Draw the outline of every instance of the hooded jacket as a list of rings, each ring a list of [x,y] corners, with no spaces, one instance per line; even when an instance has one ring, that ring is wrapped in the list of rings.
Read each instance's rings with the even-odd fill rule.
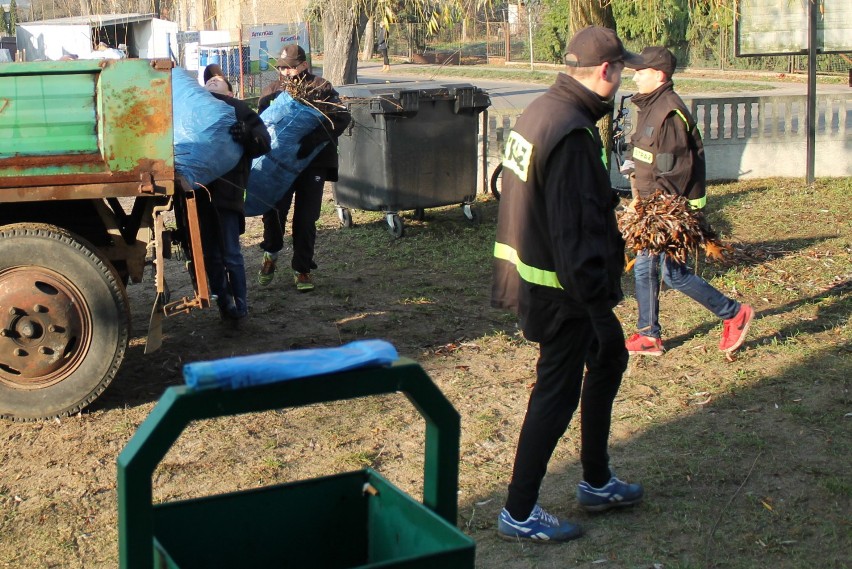
[[[513,310],[518,314],[523,332],[530,341],[543,342],[552,337],[563,320],[608,311],[622,299],[620,280],[624,265],[624,243],[618,229],[613,209],[617,200],[611,189],[606,158],[595,122],[612,111],[612,105],[568,75],[560,74],[547,92],[532,103],[518,120],[507,142],[503,160],[504,169],[496,238],[492,306]]]
[[[635,164],[635,185],[641,198],[648,198],[657,190],[685,197],[694,209],[701,209],[706,203],[706,192],[705,188],[706,168],[703,143],[695,121],[682,99],[674,91],[672,82],[668,81],[652,92],[634,96],[633,101],[638,107],[636,127],[631,137],[632,157]]]

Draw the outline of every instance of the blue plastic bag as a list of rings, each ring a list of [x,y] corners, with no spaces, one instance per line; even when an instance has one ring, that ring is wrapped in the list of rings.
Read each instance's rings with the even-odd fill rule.
[[[230,358],[204,362],[196,362],[185,365],[183,371],[185,382],[189,387],[197,389],[216,388],[233,389],[349,370],[363,367],[389,365],[398,359],[398,353],[393,345],[383,340],[366,340],[352,342],[340,347],[296,350]]]
[[[243,147],[234,141],[229,132],[230,127],[236,122],[236,114],[234,108],[213,96],[204,88],[199,85],[194,77],[182,68],[173,68],[172,74],[173,123],[174,137],[175,169],[181,175],[194,187],[198,184],[206,185],[227,173],[237,165],[243,154]]]
[[[245,212],[247,216],[261,215],[272,209],[283,196],[298,176],[328,143],[324,142],[317,146],[310,155],[301,160],[296,158],[302,137],[318,128],[325,119],[319,111],[294,99],[287,92],[282,92],[260,116],[267,126],[271,139],[271,150],[266,154],[254,160],[252,166],[246,193]]]

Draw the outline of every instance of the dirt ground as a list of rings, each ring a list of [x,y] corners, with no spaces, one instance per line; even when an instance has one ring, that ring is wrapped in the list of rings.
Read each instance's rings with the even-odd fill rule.
[[[260,222],[250,219],[244,241],[252,318],[239,334],[224,329],[212,309],[167,319],[162,350],[144,356],[144,337],[153,299],[151,278],[130,288],[133,323],[132,344],[116,380],[98,401],[76,417],[39,423],[0,422],[0,568],[112,568],[118,565],[116,458],[167,387],[182,384],[182,366],[188,362],[289,349],[336,346],[356,339],[381,338],[391,341],[402,355],[417,360],[462,415],[458,526],[477,543],[477,568],[642,567],[848,567],[850,562],[849,379],[849,217],[845,212],[813,213],[814,222],[782,227],[763,230],[748,204],[774,204],[785,195],[769,186],[731,190],[716,203],[737,199],[742,216],[724,227],[729,235],[764,231],[752,242],[788,262],[781,273],[770,257],[739,274],[713,273],[727,293],[760,305],[760,318],[736,362],[727,362],[717,354],[719,323],[680,296],[665,294],[662,302],[668,315],[667,357],[632,363],[616,401],[612,439],[613,466],[625,479],[641,479],[650,493],[644,506],[614,515],[591,516],[578,509],[572,497],[580,474],[576,425],[557,447],[541,499],[557,514],[582,523],[588,536],[562,548],[500,542],[495,535],[495,519],[505,497],[517,435],[533,380],[536,348],[516,335],[515,318],[488,307],[496,200],[480,196],[478,225],[467,221],[456,206],[427,211],[425,222],[405,217],[406,237],[394,241],[380,215],[353,211],[355,228],[341,229],[329,195],[320,221],[315,292],[297,294],[285,260],[271,286],[259,287],[253,277],[260,263]],[[372,467],[417,499],[421,498],[424,423],[402,395],[200,421],[186,430],[153,475],[154,502],[173,501]],[[189,293],[189,282],[180,260],[167,263],[173,298]],[[635,303],[629,297],[616,310],[628,331],[635,322]],[[322,517],[322,511],[281,511],[277,515]],[[844,200],[815,197],[838,205]]]
[[[405,218],[407,237],[395,242],[381,218],[353,212],[357,226],[346,230],[340,227],[328,195],[319,230],[315,292],[302,295],[295,290],[286,247],[274,283],[261,288],[254,278],[260,263],[261,218],[250,218],[244,240],[251,314],[245,329],[237,333],[222,326],[214,309],[166,319],[163,347],[151,356],[142,354],[152,300],[152,276],[146,272],[146,282],[130,286],[133,334],[127,355],[116,379],[100,399],[78,416],[51,422],[1,425],[0,491],[5,519],[0,524],[0,567],[114,567],[117,561],[115,458],[167,386],[181,384],[184,363],[247,354],[339,345],[357,339],[382,338],[391,341],[402,355],[421,361],[436,382],[446,387],[458,384],[455,404],[475,414],[477,383],[492,375],[494,363],[472,339],[514,326],[510,319],[486,307],[490,267],[471,267],[464,279],[434,271],[434,260],[402,259],[393,250],[406,240],[429,239],[428,224],[454,234],[475,228],[457,209],[428,210],[425,222]],[[351,404],[338,404],[210,421],[185,434],[158,470],[155,480],[155,500],[172,500],[358,469],[371,464],[419,499],[422,480],[423,424],[403,396],[388,396]],[[192,291],[182,261],[167,261],[167,276],[173,300]],[[522,398],[532,359],[524,357],[517,359],[517,379],[503,372],[501,381],[518,382]],[[467,467],[494,459],[487,445],[466,458]],[[493,202],[478,210],[485,217],[496,215]],[[483,239],[472,246],[488,246]]]

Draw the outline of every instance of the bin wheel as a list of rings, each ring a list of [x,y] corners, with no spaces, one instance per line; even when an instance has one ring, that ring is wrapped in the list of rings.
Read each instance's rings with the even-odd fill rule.
[[[497,200],[500,200],[502,188],[502,177],[503,167],[502,163],[499,163],[493,172],[491,176],[490,183],[490,188],[492,193]]]
[[[475,210],[473,209],[472,204],[462,204],[462,210],[465,218],[472,222],[476,222],[478,220],[478,216]]]
[[[389,231],[394,238],[398,238],[402,237],[404,233],[404,229],[403,222],[399,215],[395,213],[390,213],[386,215],[386,221],[389,227]]]
[[[353,225],[351,212],[348,208],[338,207],[336,208],[338,217],[342,226],[346,228],[351,228]]]
[[[425,209],[423,208],[416,208],[413,212],[413,219],[417,221],[423,221],[425,218]]]

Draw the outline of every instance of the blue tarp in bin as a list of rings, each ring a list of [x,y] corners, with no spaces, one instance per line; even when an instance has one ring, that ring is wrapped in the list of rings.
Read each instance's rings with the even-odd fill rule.
[[[197,389],[213,388],[234,389],[350,370],[363,367],[389,365],[398,359],[398,353],[393,345],[384,340],[365,340],[353,342],[334,348],[305,349],[245,356],[202,362],[196,362],[185,365],[183,371],[185,382],[189,387]]]
[[[206,89],[199,85],[195,77],[182,68],[173,68],[172,74],[173,123],[174,137],[175,168],[178,174],[182,175],[192,187],[209,184],[234,168],[242,157],[243,149],[241,145],[233,141],[228,129],[237,121],[234,108],[213,96]]]
[[[262,215],[275,206],[299,175],[328,142],[318,145],[311,154],[303,159],[296,158],[301,138],[321,125],[324,118],[319,111],[296,100],[287,93],[283,91],[260,116],[267,126],[271,139],[271,151],[253,161],[246,194],[245,211],[247,216]]]

